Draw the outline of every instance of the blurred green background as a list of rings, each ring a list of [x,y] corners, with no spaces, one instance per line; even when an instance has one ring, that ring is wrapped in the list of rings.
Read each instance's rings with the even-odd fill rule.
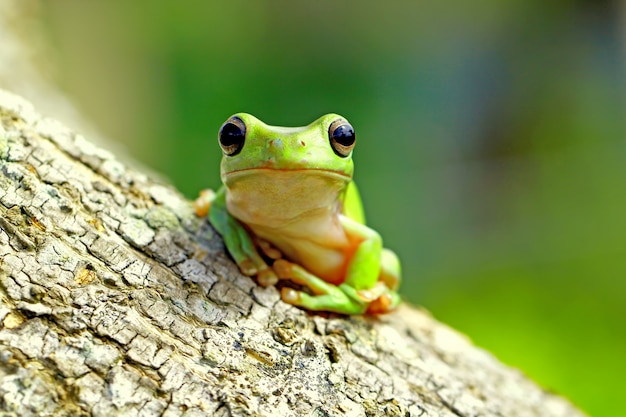
[[[357,131],[356,174],[365,202],[369,223],[383,234],[386,245],[398,252],[404,264],[403,296],[412,303],[425,306],[439,319],[464,332],[508,364],[515,365],[545,387],[565,395],[594,416],[614,416],[624,409],[626,354],[626,121],[626,13],[621,3],[606,1],[452,0],[447,2],[279,1],[80,2],[61,0],[41,3],[46,40],[56,53],[55,79],[106,135],[121,142],[134,157],[166,176],[191,199],[203,188],[219,186],[217,129],[230,114],[247,111],[270,124],[292,126],[307,124],[322,114],[336,111],[349,119]]]

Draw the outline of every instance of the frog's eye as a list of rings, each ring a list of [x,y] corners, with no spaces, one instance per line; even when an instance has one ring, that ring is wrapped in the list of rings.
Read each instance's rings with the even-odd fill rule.
[[[345,119],[338,119],[331,124],[328,131],[330,143],[333,150],[337,155],[344,158],[349,156],[355,144],[356,136],[353,128]]]
[[[223,151],[226,156],[233,156],[239,153],[243,148],[245,142],[246,128],[245,124],[239,117],[233,116],[224,123],[220,129],[218,137],[219,139],[219,143]]]

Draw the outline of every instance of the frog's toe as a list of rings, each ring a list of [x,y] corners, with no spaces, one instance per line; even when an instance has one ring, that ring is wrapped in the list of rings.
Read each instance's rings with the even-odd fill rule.
[[[264,263],[265,262],[255,263],[253,259],[245,258],[237,262],[237,264],[242,274],[253,277],[256,276],[258,283],[262,286],[267,286],[274,285],[278,282],[278,278],[273,270]]]
[[[284,287],[281,290],[281,297],[283,301],[289,304],[295,305],[299,305],[301,301],[301,297],[300,294],[302,293],[292,288]]]
[[[260,270],[257,274],[257,282],[262,286],[269,286],[274,285],[278,282],[278,278],[272,269],[268,268],[265,268]]]
[[[372,314],[381,314],[389,312],[395,309],[399,305],[401,300],[398,294],[394,292],[390,292],[382,295],[368,305],[367,313]]]
[[[292,268],[293,264],[290,262],[283,259],[277,259],[272,266],[275,272],[279,279],[289,279],[293,276]]]
[[[262,239],[256,239],[255,242],[257,246],[263,253],[267,257],[274,260],[282,258],[282,253],[268,242]]]
[[[237,263],[240,270],[243,274],[249,276],[253,276],[257,274],[258,273],[258,269],[255,264],[251,259],[243,259]]]
[[[199,197],[195,200],[193,204],[195,213],[198,217],[202,217],[206,216],[209,212],[212,203],[216,195],[214,191],[210,189],[206,189],[201,191]]]

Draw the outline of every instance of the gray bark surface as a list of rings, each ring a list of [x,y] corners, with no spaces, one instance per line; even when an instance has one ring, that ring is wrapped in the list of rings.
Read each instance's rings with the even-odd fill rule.
[[[502,364],[460,334],[433,319],[426,311],[404,304],[397,312],[379,317],[312,314],[282,303],[275,287],[263,288],[240,273],[225,253],[222,243],[205,219],[196,218],[191,205],[176,190],[120,163],[111,153],[98,148],[55,120],[40,117],[27,101],[0,90],[0,409],[3,415],[36,416],[231,416],[583,416],[571,403],[542,389],[516,370]]]

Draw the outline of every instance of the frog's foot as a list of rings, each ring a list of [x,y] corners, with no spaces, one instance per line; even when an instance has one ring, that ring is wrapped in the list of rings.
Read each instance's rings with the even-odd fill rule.
[[[312,274],[300,266],[283,259],[275,260],[273,267],[279,279],[287,279],[310,289],[313,295],[287,287],[282,288],[281,297],[285,302],[310,310],[335,312],[343,314],[362,314],[366,312],[372,314],[379,314],[391,311],[397,307],[401,301],[399,295],[393,290],[389,289],[383,281],[378,281],[374,288],[357,290],[345,283],[338,286],[331,284]]]
[[[273,267],[274,270],[279,279],[288,280],[307,287],[315,294],[328,294],[338,287],[332,284],[331,284],[312,274],[299,265],[295,264],[284,259],[279,259],[274,262]]]
[[[310,295],[304,292],[285,287],[281,291],[281,297],[284,302],[310,310],[319,311],[325,311],[343,314],[363,314],[366,310],[367,304],[350,298],[342,291],[338,287],[329,294],[321,295]]]
[[[224,237],[229,251],[229,252],[237,264],[240,270],[244,275],[251,276],[256,276],[258,283],[262,286],[267,286],[274,285],[278,282],[278,278],[273,270],[267,264],[263,258],[259,254],[254,243],[247,233],[244,228],[232,228],[233,233]]]
[[[195,200],[193,205],[195,212],[198,217],[203,217],[207,215],[210,209],[212,203],[215,198],[215,192],[210,189],[205,189],[200,192],[199,197]]]
[[[381,314],[389,312],[395,309],[400,304],[401,300],[400,296],[394,291],[388,290],[373,301],[368,305],[367,309],[367,313],[372,314]]]
[[[379,280],[373,288],[369,289],[356,290],[356,295],[361,299],[368,303],[367,312],[371,314],[379,314],[389,312],[395,309],[400,304],[401,299],[397,292],[387,287],[386,283]],[[355,291],[351,287],[349,291]]]
[[[366,309],[368,304],[366,300],[362,298],[352,291],[344,291],[342,286],[338,286],[331,284],[312,274],[300,266],[283,259],[280,259],[275,261],[273,266],[274,270],[280,279],[286,279],[309,288],[314,295],[308,293],[285,287],[281,291],[281,298],[287,303],[301,307],[309,310],[334,312],[344,314],[362,314]]]
[[[256,262],[249,258],[240,260],[235,259],[235,260],[240,270],[244,275],[251,276],[256,276],[257,282],[262,286],[269,286],[274,285],[278,282],[278,278],[272,269],[260,258],[256,260]]]
[[[266,262],[259,256],[257,251],[250,251],[250,249],[246,249],[247,258],[242,261],[239,265],[240,270],[245,274],[251,276],[256,275],[257,281],[261,286],[267,286],[274,285],[278,282],[278,278],[272,268],[268,266]],[[265,240],[253,237],[253,245],[262,252],[262,254],[271,259],[278,259],[282,257],[282,253]],[[244,272],[244,267],[247,272]]]

